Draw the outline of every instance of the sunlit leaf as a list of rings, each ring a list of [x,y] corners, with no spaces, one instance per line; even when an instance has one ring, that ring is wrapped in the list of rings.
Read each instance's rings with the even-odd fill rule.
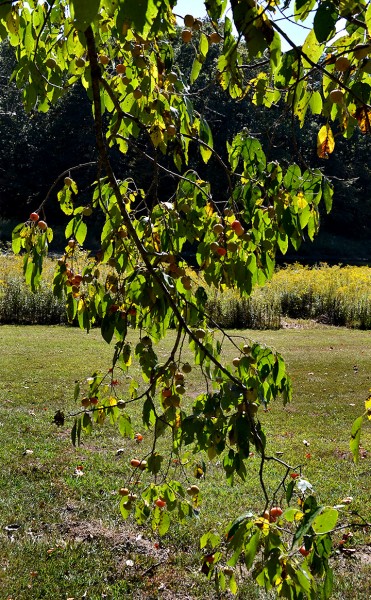
[[[323,511],[312,521],[312,527],[316,534],[322,534],[327,533],[333,530],[336,525],[338,518],[338,512],[336,509],[329,507],[325,507]]]
[[[85,0],[71,0],[71,2],[73,9],[74,22],[75,26],[78,30],[85,31],[90,24],[97,16],[100,4],[100,0],[89,0],[88,2]]]
[[[358,107],[354,115],[358,123],[360,129],[363,134],[371,133],[371,110],[363,106],[362,107]]]
[[[296,21],[301,20],[306,20],[315,3],[315,0],[295,0],[294,9],[294,17]]]
[[[371,394],[368,399],[365,402],[365,408],[367,415],[368,419],[371,420]]]
[[[359,450],[361,430],[362,425],[363,421],[363,416],[359,416],[353,423],[351,431],[350,449],[352,453],[354,461],[358,463],[359,457]]]
[[[319,158],[327,159],[334,150],[335,146],[335,140],[331,128],[328,124],[321,127],[318,133],[317,140],[317,154]]]
[[[313,62],[316,63],[321,56],[323,52],[324,46],[319,43],[316,37],[314,30],[311,30],[306,38],[302,47],[302,51],[304,55],[303,60],[303,66],[307,68],[311,67]],[[308,62],[305,57],[306,56],[309,58],[311,62]]]

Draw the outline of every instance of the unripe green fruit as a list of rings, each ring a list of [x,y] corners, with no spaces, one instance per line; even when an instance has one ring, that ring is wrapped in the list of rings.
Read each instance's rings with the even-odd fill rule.
[[[227,250],[232,253],[236,252],[238,248],[238,246],[236,242],[235,242],[232,241],[227,243]]]
[[[255,403],[253,403],[248,405],[250,414],[253,416],[255,416],[257,414],[259,407],[259,405]]]
[[[56,68],[57,64],[56,60],[53,58],[49,58],[45,61],[45,65],[49,68],[52,69]]]
[[[166,129],[166,131],[169,137],[174,137],[176,134],[177,130],[174,124],[169,124]]]
[[[371,60],[369,57],[369,59],[365,61],[365,62],[362,66],[362,71],[368,74],[371,74]]]
[[[145,69],[147,65],[145,59],[143,55],[141,55],[137,57],[133,60],[135,67],[140,70]]]
[[[173,84],[174,83],[178,80],[177,73],[173,71],[169,73],[167,77],[168,81]]]
[[[353,51],[354,56],[357,60],[361,60],[367,56],[371,51],[371,45],[367,44],[360,44],[356,45]]]
[[[75,59],[75,63],[78,68],[82,68],[85,67],[86,63],[85,59],[83,57],[79,57]]]
[[[217,235],[221,235],[219,234],[223,233],[224,229],[223,225],[220,223],[218,223],[213,226],[213,232]]]

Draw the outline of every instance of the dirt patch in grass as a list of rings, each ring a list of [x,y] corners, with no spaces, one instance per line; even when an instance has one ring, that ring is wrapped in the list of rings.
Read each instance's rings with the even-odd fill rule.
[[[181,564],[176,550],[173,546],[166,547],[155,538],[151,539],[147,538],[128,524],[120,527],[108,527],[97,521],[77,521],[71,516],[58,528],[64,543],[81,544],[97,543],[106,547],[112,555],[115,566],[114,573],[110,576],[117,581],[124,579],[132,586],[132,598],[171,600],[194,600],[200,596],[196,593],[200,585],[200,578],[204,578],[199,572],[198,565],[193,562],[191,568]],[[227,594],[225,598],[233,597]]]
[[[367,567],[371,567],[371,543],[369,544],[357,546],[356,548],[344,548],[342,552],[335,556],[334,562],[337,569],[341,568],[342,570],[351,571],[359,571],[360,566]]]

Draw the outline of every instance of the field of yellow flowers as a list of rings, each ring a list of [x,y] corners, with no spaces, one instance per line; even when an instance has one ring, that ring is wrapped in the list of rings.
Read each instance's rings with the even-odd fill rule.
[[[256,289],[250,299],[243,299],[233,290],[223,290],[207,289],[208,297],[208,311],[211,325],[215,323],[227,328],[280,329],[285,318],[313,320],[325,323],[363,329],[371,329],[371,268],[363,266],[331,266],[324,264],[314,267],[304,266],[296,263],[277,270],[272,280],[263,287]],[[0,323],[35,324],[53,324],[67,322],[63,302],[54,298],[52,292],[52,283],[55,259],[46,259],[42,283],[38,292],[34,294],[29,290],[23,281],[22,270],[22,258],[8,253],[0,254]],[[192,273],[193,278],[197,279],[196,273]]]

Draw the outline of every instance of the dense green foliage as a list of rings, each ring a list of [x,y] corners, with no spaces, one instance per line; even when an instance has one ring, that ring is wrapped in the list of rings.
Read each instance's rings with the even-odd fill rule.
[[[322,117],[317,129],[317,159],[327,160],[334,151],[337,132],[349,140],[357,127],[364,134],[369,132],[371,81],[369,65],[371,10],[366,2],[322,3],[316,9],[313,26],[301,47],[289,41],[292,50],[281,52],[281,36],[288,40],[274,16],[276,3],[231,0],[233,21],[224,15],[226,0],[206,1],[208,20],[204,23],[187,14],[181,40],[193,47],[192,69],[183,71],[171,40],[178,35],[174,14],[176,1],[92,0],[56,0],[45,2],[0,3],[0,34],[15,49],[14,81],[21,90],[26,111],[47,113],[74,85],[81,85],[91,106],[96,147],[95,168],[88,198],[78,190],[74,166],[60,174],[38,206],[34,205],[28,219],[13,230],[13,252],[22,253],[25,279],[32,289],[37,289],[53,232],[47,221],[50,200],[54,194],[67,221],[65,249],[54,274],[53,294],[65,299],[68,318],[87,331],[98,323],[105,342],[114,342],[112,365],[107,371],[96,372],[75,387],[74,397],[79,406],[71,433],[74,445],[106,421],[118,425],[121,435],[133,439],[131,404],[139,405],[144,427],[151,432],[153,441],[150,453],[132,461],[132,480],[122,492],[120,509],[124,519],[133,515],[138,523],[150,522],[153,530],[165,536],[174,518],[182,522],[198,513],[201,497],[197,484],[186,487],[177,466],[188,462],[189,453],[204,452],[210,460],[219,457],[227,483],[248,478],[247,463],[255,452],[260,456],[259,481],[264,499],[262,511],[237,517],[229,528],[226,542],[231,556],[226,569],[220,565],[219,536],[206,532],[201,539],[203,571],[221,589],[237,590],[235,567],[242,557],[259,585],[289,599],[329,597],[332,588],[331,537],[339,522],[339,508],[319,504],[310,484],[291,464],[270,455],[259,415],[278,397],[288,403],[293,391],[282,355],[260,343],[231,336],[209,318],[207,288],[187,272],[192,249],[201,281],[219,290],[236,289],[246,300],[274,274],[277,253],[299,248],[305,235],[312,240],[318,231],[321,211],[331,212],[334,186],[318,167],[312,169],[298,156],[292,161],[272,156],[256,134],[245,127],[232,133],[222,154],[217,151],[206,109],[207,95],[193,89],[214,43],[221,48],[210,85],[219,86],[236,104],[245,99],[274,116],[277,103],[302,128],[307,115]],[[103,215],[99,250],[80,268],[78,248],[85,245],[92,212]],[[120,169],[120,158],[141,160],[149,175],[143,183]],[[282,467],[282,477],[273,493],[268,493],[263,467],[272,460]],[[189,404],[186,399],[192,368],[200,369],[205,383]],[[312,0],[295,3],[295,19],[303,21],[314,5]],[[170,352],[162,356],[159,343],[175,328],[176,333]],[[148,485],[135,484],[143,470],[153,477]],[[161,452],[161,438],[169,435],[171,454]],[[212,179],[207,166],[215,162],[221,176]],[[357,453],[359,426],[353,432],[352,452]],[[172,187],[160,186],[162,173],[171,179]],[[125,389],[117,393],[118,376],[125,376]],[[342,18],[346,24],[340,37],[333,38]],[[194,477],[202,478],[206,468],[200,463]],[[138,329],[139,341],[131,339],[132,328]],[[224,359],[228,345],[236,356]],[[140,364],[140,383],[132,365]],[[187,346],[192,355],[191,362],[184,360]],[[56,425],[63,423],[63,414],[56,414]],[[278,497],[290,507],[276,506]],[[294,497],[300,508],[289,506]]]
[[[340,261],[353,263],[371,261],[369,246],[366,242],[371,233],[368,216],[370,212],[370,166],[364,157],[370,152],[370,138],[357,131],[351,140],[337,139],[336,152],[325,161],[316,155],[316,133],[324,118],[313,114],[311,121],[306,120],[301,129],[295,120],[287,119],[284,105],[280,102],[269,111],[252,105],[248,98],[237,103],[219,87],[210,85],[220,53],[219,44],[210,48],[200,76],[191,87],[193,95],[202,90],[200,99],[195,95],[195,106],[206,118],[213,130],[213,141],[216,152],[225,159],[226,142],[245,126],[258,134],[269,160],[299,161],[314,168],[320,167],[333,183],[337,202],[329,215],[321,210],[321,232],[319,241],[306,239],[297,253],[289,252],[289,260],[301,259],[312,263],[325,260],[334,263]],[[0,93],[0,124],[3,142],[0,151],[3,175],[0,179],[0,241],[10,241],[11,229],[5,221],[20,221],[31,205],[38,205],[46,195],[51,183],[63,172],[76,165],[88,163],[96,158],[93,127],[90,118],[90,108],[81,85],[75,86],[46,113],[32,112],[32,119],[25,117],[21,94],[13,81],[2,87]],[[110,151],[111,159],[120,172],[129,173],[142,189],[150,184],[151,175],[143,158],[129,151],[128,156],[118,159],[117,153]],[[191,46],[183,47],[177,36],[172,42],[175,54],[183,71],[189,74],[195,53]],[[224,177],[215,160],[202,167],[195,161],[194,166],[221,191],[225,186]],[[3,44],[0,53],[1,69],[4,82],[9,78],[14,67],[14,59],[8,44]],[[62,228],[56,205],[48,206],[48,220],[59,234],[53,243],[53,250],[62,251],[64,244],[59,232]],[[75,172],[76,182],[89,202],[89,178],[92,172],[92,164]],[[159,174],[159,189],[170,196],[175,187],[173,178],[164,172]],[[96,227],[91,233],[88,241],[91,248],[98,248],[100,218],[95,214]],[[160,156],[159,160],[165,167],[170,165],[166,156]],[[227,194],[223,192],[223,198],[227,201]]]

